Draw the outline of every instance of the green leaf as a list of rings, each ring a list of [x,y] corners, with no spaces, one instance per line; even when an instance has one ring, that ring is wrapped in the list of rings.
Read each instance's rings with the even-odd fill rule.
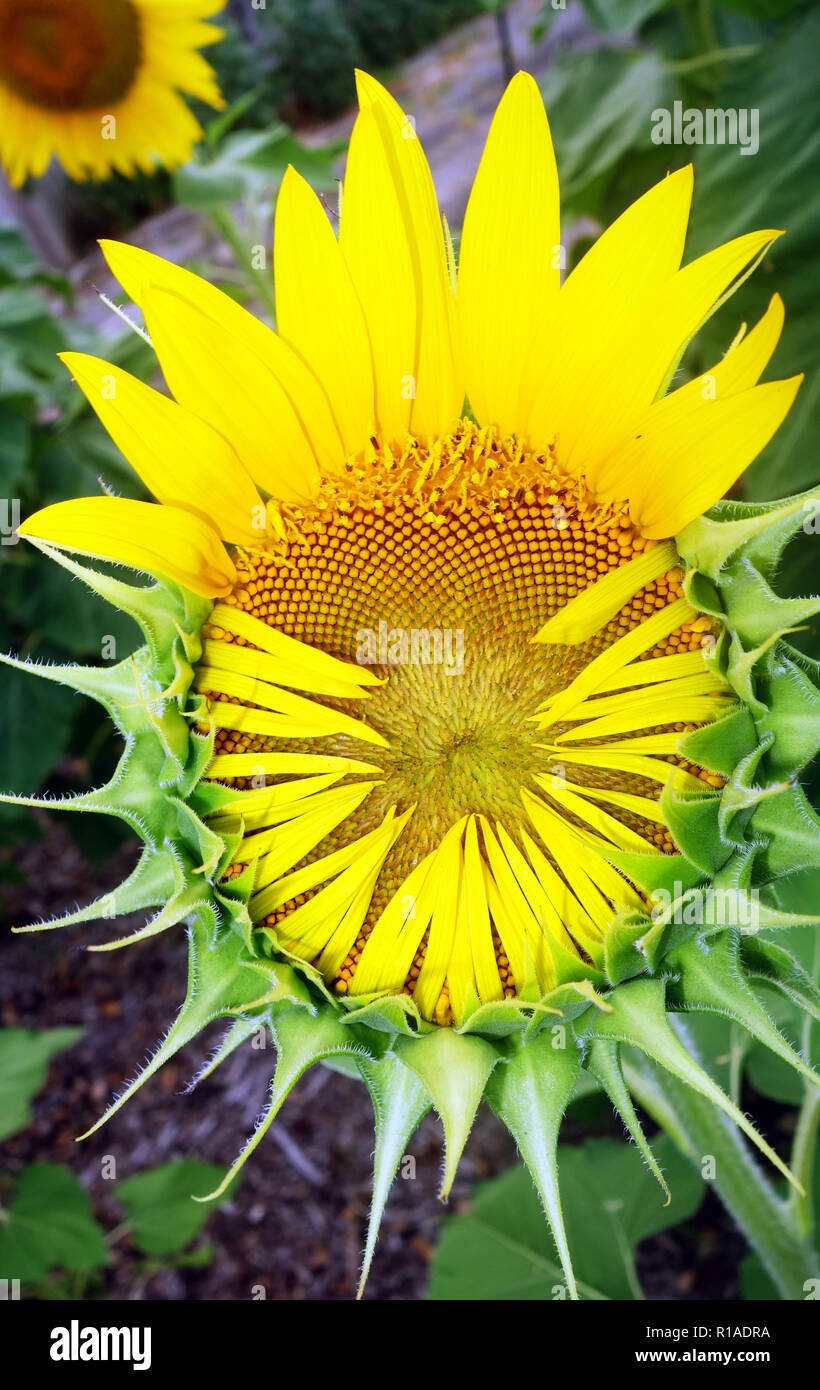
[[[71,296],[71,283],[64,277],[54,273],[45,271],[29,245],[15,225],[0,225],[0,285],[16,284],[32,281],[46,285],[66,296]]]
[[[579,1147],[559,1146],[561,1186],[567,1232],[582,1299],[633,1299],[641,1296],[635,1276],[634,1251],[645,1238],[689,1218],[700,1205],[704,1184],[696,1168],[679,1153],[668,1136],[661,1136],[654,1147],[673,1194],[669,1207],[634,1147],[610,1139],[589,1140]],[[513,1300],[550,1301],[563,1296],[563,1279],[536,1195],[525,1168],[515,1168],[477,1189],[470,1213],[447,1219],[433,1261],[429,1298],[436,1300]]]
[[[740,1268],[740,1283],[741,1295],[745,1300],[760,1301],[775,1301],[780,1297],[777,1287],[766,1271],[762,1261],[756,1253],[749,1253],[741,1263]]]
[[[653,52],[637,54],[601,47],[592,52],[557,60],[540,86],[549,115],[554,144],[558,153],[563,215],[600,212],[601,195],[623,156],[653,151],[649,113],[656,107],[670,105],[674,97],[672,82],[660,59]]]
[[[634,33],[645,20],[665,7],[667,0],[582,0],[583,8],[588,19],[600,32]]]
[[[198,1235],[214,1209],[193,1201],[192,1196],[208,1191],[221,1181],[224,1171],[221,1167],[193,1160],[183,1160],[162,1165],[115,1184],[116,1196],[125,1209],[133,1241],[138,1249],[148,1255],[165,1255],[182,1250]]]
[[[225,137],[217,156],[207,161],[190,162],[174,174],[175,201],[198,211],[210,210],[264,191],[268,200],[276,191],[289,164],[294,164],[305,178],[320,187],[329,188],[335,183],[327,152],[321,149],[308,149],[297,140],[286,126],[278,125],[263,131],[238,131]]]
[[[749,1051],[746,1067],[751,1083],[760,1094],[784,1104],[799,1105],[804,1098],[805,1088],[800,1076],[788,1064],[760,1044],[756,1044]]]
[[[76,705],[69,694],[44,681],[33,681],[28,673],[4,668],[0,682],[0,720],[4,729],[15,730],[15,737],[6,740],[0,792],[28,792],[37,788],[60,760],[76,713]]]
[[[5,498],[12,498],[22,478],[29,460],[32,438],[32,426],[25,414],[7,404],[0,403],[0,494]],[[0,520],[7,524],[7,518],[0,514]]]
[[[0,1228],[0,1279],[20,1279],[24,1284],[39,1281],[51,1270],[61,1269],[73,1271],[98,1269],[108,1262],[103,1230],[93,1217],[89,1198],[72,1172],[60,1165],[40,1164],[28,1167],[20,1174]]]
[[[4,329],[16,327],[43,318],[46,311],[44,299],[37,290],[24,286],[10,286],[0,290],[0,324]]]
[[[759,113],[759,152],[743,158],[738,147],[704,146],[694,149],[695,203],[692,231],[687,248],[688,259],[755,227],[783,228],[786,233],[759,271],[741,288],[731,305],[707,325],[698,339],[701,369],[720,359],[742,318],[754,323],[776,289],[786,305],[786,324],[781,343],[766,374],[771,379],[810,369],[788,419],[746,475],[743,491],[751,498],[775,497],[813,484],[820,474],[813,442],[820,417],[820,325],[816,311],[820,279],[815,251],[820,220],[820,188],[813,173],[820,161],[820,91],[816,79],[816,55],[820,38],[820,17],[815,8],[768,39],[759,56],[731,66],[713,104],[723,109],[756,109]],[[769,7],[783,14],[785,6],[772,0]]]
[[[769,20],[781,19],[806,6],[808,0],[720,0],[720,4],[726,8],[742,15],[756,19]]]
[[[82,1029],[69,1027],[44,1030],[33,1030],[14,1028],[0,1030],[0,1140],[4,1140],[23,1129],[31,1122],[30,1101],[43,1085],[51,1057],[75,1044],[82,1035]]]

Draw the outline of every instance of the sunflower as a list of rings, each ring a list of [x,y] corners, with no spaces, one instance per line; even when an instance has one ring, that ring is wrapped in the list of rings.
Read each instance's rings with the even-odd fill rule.
[[[137,870],[120,890],[51,926],[157,905],[160,913],[124,943],[188,921],[192,964],[188,996],[175,1026],[137,1084],[218,1013],[234,1020],[213,1066],[265,1020],[280,1054],[267,1115],[239,1161],[257,1144],[296,1079],[316,1059],[355,1066],[372,1091],[377,1115],[376,1179],[368,1263],[391,1177],[416,1120],[433,1103],[445,1121],[445,1196],[482,1094],[513,1132],[538,1184],[574,1294],[552,1159],[559,1120],[584,1064],[606,1088],[656,1173],[619,1067],[620,1044],[633,1042],[732,1116],[784,1172],[783,1163],[679,1043],[666,1018],[673,1007],[729,1008],[755,1035],[814,1077],[772,1025],[743,976],[745,937],[713,904],[716,889],[769,924],[757,885],[793,864],[785,850],[759,854],[808,811],[786,756],[758,796],[749,778],[765,775],[767,700],[748,691],[755,661],[793,662],[780,639],[786,621],[763,576],[765,556],[805,514],[800,498],[775,511],[715,503],[772,436],[791,406],[801,378],[758,384],[784,324],[780,298],[705,376],[668,391],[687,342],[781,234],[753,231],[680,268],[692,190],[690,168],[666,177],[625,212],[560,284],[559,185],[546,115],[534,80],[519,73],[496,111],[465,216],[458,269],[416,130],[377,81],[359,74],[360,109],[350,146],[337,236],[319,199],[293,168],[284,178],[275,215],[276,333],[195,275],[130,245],[103,244],[111,270],[142,311],[172,398],[95,358],[71,352],[63,360],[103,423],[160,505],[106,496],[61,502],[31,517],[19,530],[143,624],[147,645],[112,671],[34,668],[102,700],[126,740],[114,781],[66,804],[121,815],[146,841]],[[155,577],[154,588],[136,588],[70,560],[64,550],[118,562]]]
[[[187,160],[203,131],[179,94],[183,92],[217,108],[223,104],[213,71],[197,50],[220,39],[221,31],[201,21],[221,8],[221,0],[0,0],[0,160],[13,186],[20,187],[28,176],[41,177],[54,155],[73,179],[106,178],[115,170],[130,177],[138,171],[150,173],[158,164],[170,168]]]

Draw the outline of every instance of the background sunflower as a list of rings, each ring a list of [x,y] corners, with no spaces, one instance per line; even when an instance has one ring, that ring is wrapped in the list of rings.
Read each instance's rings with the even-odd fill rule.
[[[222,31],[202,22],[222,7],[217,0],[34,0],[4,0],[0,6],[0,160],[13,186],[20,187],[28,176],[41,177],[54,156],[73,179],[100,178],[115,170],[127,175],[151,171],[159,164],[171,169],[189,158],[202,129],[180,94],[184,93],[217,108],[223,103],[214,72],[197,50],[218,40]]]

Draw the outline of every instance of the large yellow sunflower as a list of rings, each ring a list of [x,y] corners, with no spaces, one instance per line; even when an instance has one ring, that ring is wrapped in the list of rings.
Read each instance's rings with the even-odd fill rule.
[[[756,385],[777,342],[784,316],[780,299],[705,377],[665,394],[687,341],[779,233],[751,232],[680,268],[692,188],[691,168],[667,177],[631,206],[559,285],[559,186],[546,116],[535,82],[523,73],[511,82],[494,118],[465,218],[457,278],[422,147],[393,99],[373,78],[359,76],[360,110],[349,151],[338,239],[317,196],[292,168],[281,185],[274,232],[278,334],[196,276],[129,245],[105,244],[109,266],[142,311],[174,401],[94,357],[68,353],[64,360],[105,426],[162,506],[104,496],[57,504],[27,521],[22,534],[160,574],[214,600],[195,677],[217,739],[208,777],[254,795],[220,802],[212,828],[239,836],[231,873],[255,864],[250,916],[280,950],[315,965],[333,991],[352,999],[386,991],[410,997],[424,1020],[461,1024],[477,1004],[548,991],[570,971],[602,966],[613,917],[646,906],[628,871],[632,859],[676,850],[659,798],[673,766],[684,794],[723,782],[679,756],[680,734],[728,712],[734,696],[703,658],[713,624],[684,598],[674,535],[720,496],[771,437],[793,402],[799,378]]]
[[[13,186],[20,186],[28,175],[41,176],[54,155],[73,179],[104,178],[115,170],[127,175],[161,166],[171,168],[189,158],[202,129],[180,95],[181,91],[217,107],[223,104],[213,71],[197,50],[221,38],[221,31],[202,21],[222,7],[221,0],[0,0],[0,160]]]
[[[113,893],[35,931],[157,907],[145,927],[96,949],[110,950],[187,922],[190,984],[178,1017],[145,1069],[111,1105],[104,1119],[216,1016],[231,1023],[204,1076],[261,1026],[270,1028],[278,1054],[266,1114],[217,1193],[261,1140],[295,1082],[317,1060],[355,1067],[373,1096],[377,1124],[367,1271],[391,1179],[418,1119],[432,1103],[444,1120],[446,1196],[482,1095],[514,1135],[545,1203],[571,1297],[576,1295],[555,1174],[558,1125],[584,1066],[604,1088],[657,1176],[618,1058],[628,1042],[729,1114],[785,1174],[785,1164],[684,1047],[667,1014],[696,1008],[726,1013],[817,1085],[819,1079],[769,1020],[751,984],[759,976],[793,996],[800,970],[787,952],[754,939],[759,926],[784,924],[774,881],[818,857],[818,823],[797,781],[820,742],[814,667],[781,637],[817,611],[818,599],[780,599],[768,584],[786,539],[818,499],[712,506],[771,437],[793,402],[800,378],[758,384],[782,330],[779,298],[703,377],[668,391],[686,343],[780,233],[749,233],[680,268],[692,189],[691,169],[668,176],[629,208],[560,284],[558,185],[547,119],[534,81],[519,74],[498,107],[465,217],[458,272],[414,126],[379,84],[362,75],[337,237],[320,201],[293,169],[279,191],[274,248],[278,333],[196,276],[129,245],[104,246],[112,270],[142,310],[173,399],[96,358],[70,352],[64,360],[106,427],[161,505],[105,496],[62,502],[30,518],[19,530],[143,627],[145,645],[112,667],[57,667],[0,659],[97,698],[123,737],[123,755],[109,783],[56,805],[122,817],[145,842],[137,867]],[[67,548],[154,574],[156,584],[136,587],[59,553]]]

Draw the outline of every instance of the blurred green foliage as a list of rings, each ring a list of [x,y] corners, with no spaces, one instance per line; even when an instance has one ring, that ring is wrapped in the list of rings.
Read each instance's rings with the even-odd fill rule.
[[[73,1046],[82,1034],[82,1030],[77,1028],[60,1028],[41,1030],[8,1028],[0,1030],[0,1142],[27,1127],[31,1119],[30,1102],[43,1085],[50,1060],[57,1053]]]
[[[44,274],[14,229],[0,226],[0,493],[4,531],[0,552],[0,649],[44,661],[91,661],[114,660],[132,647],[138,630],[81,586],[63,582],[55,566],[13,535],[13,522],[48,503],[99,491],[98,478],[103,473],[109,486],[126,495],[141,496],[139,483],[115,446],[100,429],[56,354],[69,346],[59,322],[60,309],[71,301],[71,286],[59,277]],[[0,779],[5,790],[30,793],[70,758],[80,786],[102,774],[113,751],[98,739],[99,717],[82,701],[72,701],[56,686],[5,668],[0,686],[0,717],[13,736],[4,740]],[[152,371],[150,349],[128,331],[105,346],[110,359],[139,373]],[[30,821],[26,811],[2,805],[0,815],[4,836],[24,833]],[[99,352],[98,334],[76,323],[72,326],[71,347]],[[99,841],[100,854],[111,841],[104,835]]]
[[[391,0],[390,5],[381,0],[272,0],[268,7],[276,52],[275,69],[287,103],[320,116],[331,116],[355,101],[354,67],[378,68],[391,67],[464,20],[472,17],[483,10],[482,0]]]
[[[300,4],[286,0],[272,0],[271,22],[276,25],[276,67],[283,85],[285,106],[324,117],[346,108],[355,98],[354,69],[365,62],[362,46],[341,5],[334,0],[301,0]]]

